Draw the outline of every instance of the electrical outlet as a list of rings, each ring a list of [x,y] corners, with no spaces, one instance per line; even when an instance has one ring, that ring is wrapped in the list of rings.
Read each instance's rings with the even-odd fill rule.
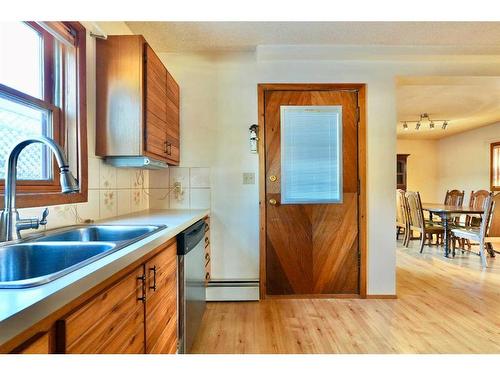
[[[243,173],[243,184],[247,185],[248,184],[252,185],[255,184],[255,173]]]

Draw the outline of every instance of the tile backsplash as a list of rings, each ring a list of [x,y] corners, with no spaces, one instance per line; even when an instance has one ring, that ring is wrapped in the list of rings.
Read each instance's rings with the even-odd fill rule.
[[[166,169],[150,171],[144,170],[115,168],[104,163],[102,159],[90,156],[89,161],[88,201],[83,203],[54,206],[50,206],[47,226],[39,230],[54,228],[82,223],[89,220],[95,221],[147,209],[199,209],[210,208],[211,200],[210,169],[201,167],[170,167]],[[19,209],[20,215],[24,217],[40,217],[44,207]],[[181,183],[181,191],[176,191],[174,187],[176,183]]]
[[[190,209],[201,209],[210,208],[211,202],[210,168],[202,167],[171,167],[165,170],[150,171],[149,178],[150,204],[150,208]],[[176,182],[181,184],[181,192],[175,189]]]
[[[102,159],[95,157],[89,157],[88,186],[88,201],[83,203],[54,206],[49,207],[48,223],[46,229],[82,223],[87,220],[98,220],[143,210],[149,208],[149,171],[145,170],[115,168],[104,163]],[[31,208],[19,209],[21,217],[39,217],[44,208]]]

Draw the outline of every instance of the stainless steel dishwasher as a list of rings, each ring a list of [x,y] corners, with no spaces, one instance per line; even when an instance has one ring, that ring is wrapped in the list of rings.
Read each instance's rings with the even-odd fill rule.
[[[178,313],[179,353],[189,353],[201,324],[206,305],[206,296],[204,260],[204,238],[206,225],[204,220],[200,220],[177,236],[178,272]]]

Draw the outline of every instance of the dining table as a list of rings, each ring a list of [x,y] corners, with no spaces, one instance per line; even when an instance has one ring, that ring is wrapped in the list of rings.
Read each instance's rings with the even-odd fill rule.
[[[461,206],[449,205],[434,203],[422,203],[422,209],[429,212],[431,220],[433,215],[435,215],[441,218],[441,221],[444,228],[444,243],[445,257],[449,257],[450,249],[450,221],[461,215],[480,215],[484,213],[484,210],[481,208],[477,208],[465,206]]]

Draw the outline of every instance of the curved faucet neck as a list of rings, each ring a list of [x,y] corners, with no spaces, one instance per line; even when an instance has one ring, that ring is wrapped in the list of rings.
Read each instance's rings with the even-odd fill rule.
[[[46,145],[54,154],[59,167],[62,173],[70,173],[68,163],[64,151],[56,142],[49,138],[42,136],[36,136],[24,140],[18,143],[11,151],[6,164],[5,177],[4,204],[4,209],[1,215],[0,222],[0,241],[9,241],[18,237],[16,223],[19,220],[16,206],[17,164],[21,151],[30,144],[39,143]],[[72,181],[77,181],[73,179]]]
[[[15,208],[17,177],[17,165],[20,153],[27,146],[34,143],[40,143],[45,145],[51,149],[55,157],[60,168],[64,167],[68,168],[68,163],[64,151],[56,142],[49,138],[42,136],[36,136],[24,140],[18,143],[10,152],[6,166],[5,177],[5,184],[4,211],[9,212],[16,209]]]

